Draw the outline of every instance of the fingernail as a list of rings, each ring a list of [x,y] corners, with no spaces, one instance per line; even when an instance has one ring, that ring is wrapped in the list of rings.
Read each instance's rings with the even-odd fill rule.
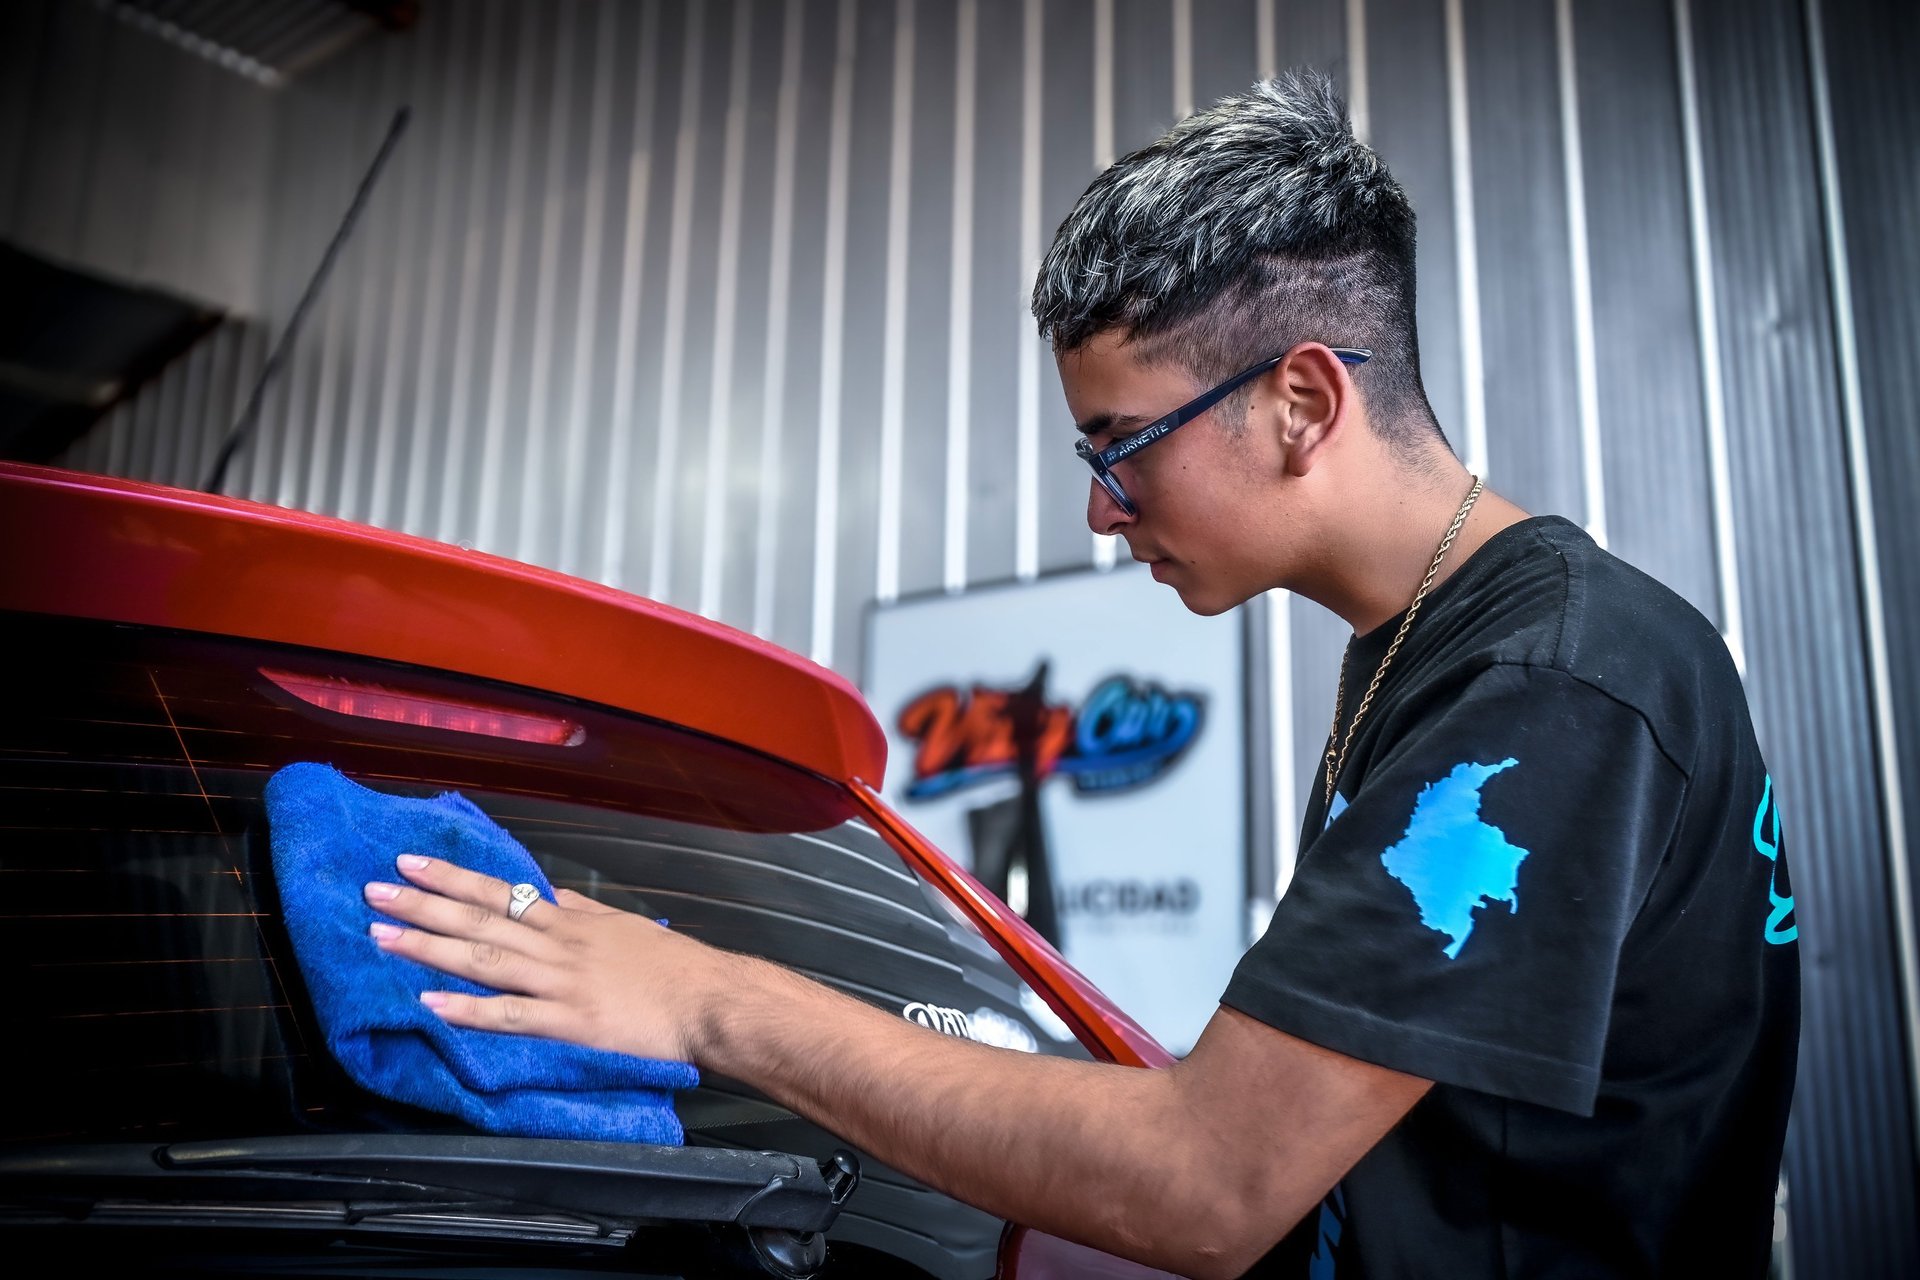
[[[419,1000],[429,1008],[436,1009],[443,1008],[448,1002],[448,994],[431,990],[420,994]]]
[[[403,854],[398,857],[397,862],[398,866],[407,870],[421,870],[429,865],[429,859],[422,856],[410,854]]]
[[[400,937],[403,931],[396,926],[382,922],[374,922],[369,925],[369,931],[375,938],[383,940],[390,940]]]
[[[382,882],[370,882],[365,886],[364,893],[368,899],[376,901],[391,901],[399,895],[400,890],[398,886]]]

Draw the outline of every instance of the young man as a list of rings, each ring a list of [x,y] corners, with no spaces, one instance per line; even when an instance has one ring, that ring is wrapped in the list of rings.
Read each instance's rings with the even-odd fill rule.
[[[1189,1058],[1157,1073],[1037,1058],[938,1037],[757,960],[730,955],[572,894],[506,919],[507,887],[442,863],[402,860],[406,886],[368,886],[380,911],[414,925],[381,945],[517,995],[434,1001],[446,1019],[693,1062],[747,1081],[894,1166],[993,1212],[1187,1275],[1391,1276],[1763,1274],[1796,1050],[1798,969],[1780,828],[1738,677],[1717,634],[1692,608],[1558,518],[1531,518],[1466,474],[1447,446],[1421,389],[1414,329],[1414,221],[1403,192],[1351,130],[1327,82],[1305,77],[1263,86],[1193,118],[1098,178],[1060,229],[1033,297],[1093,472],[1088,522],[1116,535],[1196,612],[1215,615],[1275,586],[1318,600],[1353,626],[1328,753],[1307,811],[1297,877]]]

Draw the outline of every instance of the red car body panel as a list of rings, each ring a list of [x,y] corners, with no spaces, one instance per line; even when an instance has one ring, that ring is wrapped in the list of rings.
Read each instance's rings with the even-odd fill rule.
[[[869,820],[912,865],[970,917],[1016,972],[1038,990],[1058,998],[1050,1003],[1090,1050],[1107,1061],[1133,1066],[1160,1067],[1172,1064],[1173,1056],[1066,961],[1048,941],[962,867],[942,853],[887,806],[869,786],[856,783],[852,792]]]
[[[886,737],[855,688],[838,675],[733,628],[613,589],[503,558],[306,512],[143,483],[0,462],[0,537],[7,550],[0,606],[23,611],[148,625],[310,647],[434,668],[596,702],[739,743],[845,784],[884,779]]]
[[[1166,1067],[1173,1057],[998,898],[911,827],[879,797],[887,753],[884,731],[854,686],[837,674],[745,633],[656,602],[523,563],[315,514],[163,486],[12,463],[0,463],[0,540],[8,549],[0,583],[0,609],[117,622],[294,645],[403,663],[599,703],[738,743],[827,778],[845,789],[863,815],[920,875],[947,897],[1101,1060],[1133,1066]],[[1010,1280],[1161,1276],[1158,1272],[1023,1228],[1008,1228],[999,1273]]]
[[[145,483],[0,462],[0,543],[9,549],[0,583],[0,608],[237,637],[393,661],[573,697],[679,725],[763,752],[838,783],[896,850],[970,918],[1016,972],[1044,996],[1091,1052],[1108,1061],[1139,1066],[1167,1066],[1172,1056],[975,879],[911,828],[877,793],[887,755],[884,731],[854,686],[832,671],[722,624],[607,587],[506,559],[311,513]]]

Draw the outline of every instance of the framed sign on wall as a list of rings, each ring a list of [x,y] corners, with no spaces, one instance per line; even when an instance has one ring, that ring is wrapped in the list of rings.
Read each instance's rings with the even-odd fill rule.
[[[1248,941],[1245,632],[1237,616],[1198,618],[1143,570],[1073,573],[878,606],[870,613],[865,694],[890,736],[885,794],[910,822],[1020,911],[1076,965],[1174,1053],[1186,1053],[1198,1038]]]

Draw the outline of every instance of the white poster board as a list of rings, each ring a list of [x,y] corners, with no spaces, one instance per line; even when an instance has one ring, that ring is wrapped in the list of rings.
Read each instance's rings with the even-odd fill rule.
[[[865,694],[889,735],[885,794],[890,803],[948,855],[977,871],[974,809],[1010,813],[1020,792],[1013,701],[1046,662],[1044,701],[1035,767],[1040,816],[1063,954],[1175,1054],[1191,1049],[1247,944],[1244,659],[1240,617],[1197,617],[1144,571],[1128,567],[1108,572],[1086,571],[877,607],[871,615]],[[1017,869],[1006,897],[1020,907],[1022,884]]]

